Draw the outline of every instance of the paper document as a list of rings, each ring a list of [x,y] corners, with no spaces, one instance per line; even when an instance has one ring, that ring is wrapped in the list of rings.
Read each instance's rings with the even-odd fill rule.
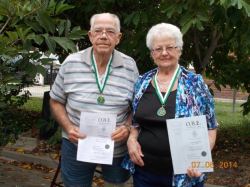
[[[77,156],[77,160],[80,161],[95,163],[103,164],[107,164],[111,165],[112,164],[114,148],[114,141],[110,139],[112,132],[114,132],[116,125],[116,114],[98,113],[94,113],[82,112],[80,120],[80,131],[88,136],[83,139],[79,139],[78,143]]]
[[[201,172],[213,172],[213,164],[212,160],[210,147],[209,143],[208,134],[207,124],[205,115],[200,116],[189,117],[174,119],[167,120],[167,125],[170,147],[172,160],[174,172],[174,174],[183,174],[187,173],[187,168],[190,167],[198,169]]]

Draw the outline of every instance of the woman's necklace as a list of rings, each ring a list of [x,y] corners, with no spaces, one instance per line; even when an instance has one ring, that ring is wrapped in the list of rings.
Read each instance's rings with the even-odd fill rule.
[[[158,109],[156,114],[161,117],[166,115],[166,111],[165,107],[167,99],[174,85],[176,80],[179,75],[180,71],[180,69],[179,65],[178,65],[171,79],[170,83],[166,92],[164,96],[163,98],[163,96],[160,90],[160,89],[157,79],[158,73],[158,69],[156,75],[154,76],[154,80],[155,90],[157,94],[157,96],[162,106]]]
[[[166,92],[167,89],[169,84],[169,80],[168,82],[160,82],[158,79],[157,83],[158,81],[158,85],[159,87],[161,92]]]

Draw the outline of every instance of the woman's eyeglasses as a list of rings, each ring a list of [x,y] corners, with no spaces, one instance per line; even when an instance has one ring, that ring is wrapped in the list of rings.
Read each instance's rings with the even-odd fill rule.
[[[159,54],[162,54],[164,50],[169,53],[173,53],[174,52],[176,48],[179,48],[176,46],[168,46],[166,47],[159,47],[152,49],[152,52]]]

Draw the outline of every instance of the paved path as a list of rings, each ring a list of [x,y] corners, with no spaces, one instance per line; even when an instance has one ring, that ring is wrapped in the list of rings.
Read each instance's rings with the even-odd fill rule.
[[[45,172],[33,169],[32,170],[28,169],[25,169],[18,166],[13,165],[6,163],[0,158],[0,187],[49,187],[53,178],[55,171],[51,172]],[[221,186],[206,184],[205,187],[223,187]],[[127,183],[126,187],[132,187],[132,180],[131,180]],[[95,184],[93,184],[93,187],[102,187]],[[61,182],[60,176],[57,180],[57,182]]]
[[[30,94],[31,92],[31,97],[40,97],[42,98],[44,94],[45,91],[49,91],[50,90],[50,86],[48,85],[42,86],[38,86],[34,85],[36,86],[32,86],[24,88],[24,90],[29,90]]]
[[[19,153],[15,151],[10,151],[8,146],[8,148],[3,148],[0,152],[0,187],[38,187],[45,186],[45,187],[49,186],[52,180],[56,170],[57,162],[47,155],[38,155]],[[24,162],[28,162],[39,165],[39,164],[55,169],[45,172],[41,170],[31,169],[28,167],[22,165],[16,166],[10,163],[11,160],[17,160],[19,163]],[[28,149],[32,149],[34,142],[29,139],[27,144],[24,139],[22,141],[27,147]],[[126,187],[133,187],[132,178],[127,182]],[[205,187],[223,187],[221,186],[206,184]],[[13,148],[18,148],[18,146],[23,146],[20,142]],[[61,182],[60,174],[56,182]],[[92,187],[102,187],[94,183]]]
[[[0,187],[46,187],[50,186],[50,181],[54,174],[55,173],[46,173],[38,170],[32,169],[25,169],[18,166],[12,165],[8,163],[4,162],[0,158]]]

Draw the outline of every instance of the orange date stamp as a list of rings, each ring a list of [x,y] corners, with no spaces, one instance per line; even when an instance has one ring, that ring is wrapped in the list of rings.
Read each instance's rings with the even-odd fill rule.
[[[194,168],[209,168],[226,169],[237,169],[238,167],[238,162],[236,161],[232,161],[226,160],[224,161],[212,162],[210,161],[206,162],[194,161],[191,163],[191,167]]]

